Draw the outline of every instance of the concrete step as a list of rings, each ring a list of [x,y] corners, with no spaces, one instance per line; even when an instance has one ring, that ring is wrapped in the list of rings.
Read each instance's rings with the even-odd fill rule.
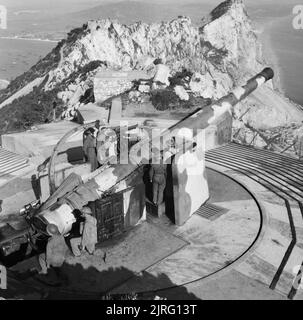
[[[6,150],[0,147],[0,177],[6,175],[24,168],[28,166],[28,159],[15,153]]]
[[[227,147],[220,148],[209,151],[206,155],[207,160],[212,161],[216,161],[220,163],[225,164],[234,168],[237,170],[255,177],[267,183],[269,188],[273,188],[278,192],[287,196],[296,201],[303,201],[303,188],[302,183],[295,179],[290,175],[281,171],[276,165],[274,165],[268,160],[265,157],[258,161],[257,157],[253,157],[252,155],[247,156],[246,150],[249,148],[239,146],[235,148],[227,146]],[[284,169],[291,169],[293,166],[292,162],[284,165]],[[297,172],[303,174],[303,168],[301,169],[297,168]]]
[[[253,255],[241,265],[239,271],[246,275],[264,283],[270,286],[270,288],[279,292],[291,299],[296,298],[297,291],[293,289],[293,282],[295,275],[293,272],[294,267],[302,264],[303,257],[302,238],[301,234],[303,225],[303,164],[301,161],[268,151],[253,148],[232,143],[209,151],[206,154],[207,163],[211,166],[222,167],[222,170],[239,176],[239,178],[245,177],[262,186],[265,190],[260,193],[254,191],[260,198],[256,200],[261,202],[267,213],[269,219],[262,242]],[[273,204],[273,199],[275,203],[281,206],[277,209]]]

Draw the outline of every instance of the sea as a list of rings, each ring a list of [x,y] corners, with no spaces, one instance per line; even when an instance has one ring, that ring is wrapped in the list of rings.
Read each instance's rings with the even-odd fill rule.
[[[303,29],[299,30],[295,30],[292,23],[293,17],[292,15],[277,19],[277,20],[272,23],[269,29],[264,32],[270,32],[270,35],[272,50],[275,54],[278,61],[278,66],[280,70],[281,82],[285,95],[298,104],[303,105]]]
[[[4,79],[10,81],[25,72],[38,62],[42,58],[46,55],[56,46],[56,42],[36,40],[12,39],[0,38],[0,79]]]

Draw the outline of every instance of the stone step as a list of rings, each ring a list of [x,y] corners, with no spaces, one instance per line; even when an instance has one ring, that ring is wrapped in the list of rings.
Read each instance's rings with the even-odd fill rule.
[[[28,166],[28,159],[15,153],[6,150],[0,147],[0,177],[6,175],[24,168]]]

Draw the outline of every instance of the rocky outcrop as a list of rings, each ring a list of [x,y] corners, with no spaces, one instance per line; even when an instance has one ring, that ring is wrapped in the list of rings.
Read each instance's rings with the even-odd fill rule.
[[[41,60],[37,66],[24,75],[23,79],[33,80],[33,70],[41,77],[43,70],[42,66],[45,62],[45,75],[49,76],[48,80],[41,89],[46,91],[51,90],[78,70],[92,61],[103,61],[107,68],[128,70],[142,67],[142,60],[147,61],[146,56],[151,60],[162,57],[174,72],[186,68],[204,74],[210,75],[217,84],[220,95],[224,94],[232,87],[236,80],[240,81],[243,77],[238,75],[251,76],[260,66],[256,63],[252,64],[258,51],[255,39],[247,16],[245,12],[243,3],[238,1],[227,1],[223,11],[211,21],[199,28],[192,24],[191,20],[186,17],[180,17],[169,22],[148,24],[140,22],[127,26],[112,20],[90,21],[81,28],[74,29],[68,35],[67,39],[63,41],[54,49],[52,54]],[[26,84],[19,79],[17,87],[20,91],[20,84]],[[55,57],[53,63],[49,63],[50,57]],[[13,93],[14,82],[9,90]],[[251,52],[251,56],[247,57],[247,52]],[[247,46],[252,49],[247,51]]]
[[[241,84],[243,80],[251,76],[264,65],[264,63],[261,44],[258,42],[257,37],[253,31],[249,17],[241,0],[236,0],[232,1],[226,1],[221,4],[210,13],[210,21],[201,27],[202,37],[205,42],[209,42],[215,49],[225,53],[222,65],[222,69],[228,72],[236,85]]]
[[[112,20],[90,21],[81,27],[73,30],[69,33],[67,39],[61,41],[55,49],[26,73],[15,80],[0,94],[0,103],[5,106],[0,112],[0,119],[12,111],[14,115],[24,100],[28,104],[27,95],[33,99],[39,95],[23,91],[25,87],[40,93],[51,94],[50,103],[55,95],[60,101],[65,115],[70,115],[69,111],[78,107],[85,92],[92,89],[96,73],[102,70],[149,70],[154,59],[161,58],[170,68],[172,75],[184,69],[191,71],[194,75],[191,79],[188,90],[195,96],[212,99],[216,99],[226,94],[236,86],[244,83],[249,78],[260,71],[266,63],[263,58],[261,46],[252,28],[242,0],[227,0],[214,9],[207,17],[203,18],[200,26],[194,25],[189,18],[181,16],[169,22],[155,23],[148,24],[143,22],[138,22],[128,26]],[[235,118],[243,116],[243,121],[236,122],[245,130],[243,122],[258,130],[270,127],[283,126],[290,122],[299,122],[303,120],[301,110],[274,90],[271,82],[236,107]],[[128,90],[131,85],[123,83],[118,89],[116,85],[113,92],[105,92],[103,98]],[[37,78],[44,79],[37,87],[27,86]],[[33,108],[39,103],[34,100]],[[20,91],[26,95],[19,95]],[[0,128],[4,126],[0,121]],[[4,121],[13,121],[8,118]]]

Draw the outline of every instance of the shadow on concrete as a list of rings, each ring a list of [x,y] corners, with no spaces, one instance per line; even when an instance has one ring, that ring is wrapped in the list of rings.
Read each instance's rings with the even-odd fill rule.
[[[35,275],[31,272],[19,273],[9,272],[8,283],[8,289],[4,291],[0,292],[0,296],[7,298],[58,300],[153,300],[156,296],[170,300],[174,299],[185,300],[199,300],[196,296],[188,291],[184,286],[177,286],[163,273],[156,276],[144,271],[140,274],[136,274],[132,271],[126,268],[122,267],[115,269],[111,268],[105,271],[99,271],[93,267],[85,269],[80,264],[72,265],[64,264],[60,272],[64,277],[64,282],[57,277],[54,272],[50,271],[48,275]],[[134,290],[133,284],[137,284],[138,291]],[[123,291],[116,288],[123,284]],[[153,290],[158,287],[164,288],[163,290]],[[169,290],[165,288],[174,288]]]
[[[129,203],[127,211],[124,217],[125,224],[123,225],[127,228],[136,225],[136,224],[142,217],[144,213],[145,203],[145,187],[144,183],[138,183],[138,187],[135,187],[131,192],[129,199]]]
[[[83,161],[84,157],[83,147],[81,146],[76,147],[70,148],[62,152],[57,155],[59,156],[63,154],[66,154],[67,156],[67,161],[72,164],[74,163],[78,163],[79,161]]]
[[[175,223],[175,215],[174,196],[173,176],[172,169],[172,164],[167,164],[167,172],[166,187],[164,193],[165,208],[165,212],[168,218],[174,223]]]
[[[55,160],[55,164],[58,164],[64,162],[61,160],[65,160],[69,163],[72,164],[76,164],[80,162],[82,163],[84,158],[83,146],[77,146],[77,147],[73,147],[66,150],[64,150],[58,153],[57,157]],[[44,162],[39,165],[39,167],[44,167],[48,165],[50,161],[51,157],[49,157],[45,159]]]
[[[143,181],[145,185],[145,195],[148,200],[152,202],[153,198],[153,192],[152,183],[150,181],[149,175],[150,165],[145,165],[143,169]]]

